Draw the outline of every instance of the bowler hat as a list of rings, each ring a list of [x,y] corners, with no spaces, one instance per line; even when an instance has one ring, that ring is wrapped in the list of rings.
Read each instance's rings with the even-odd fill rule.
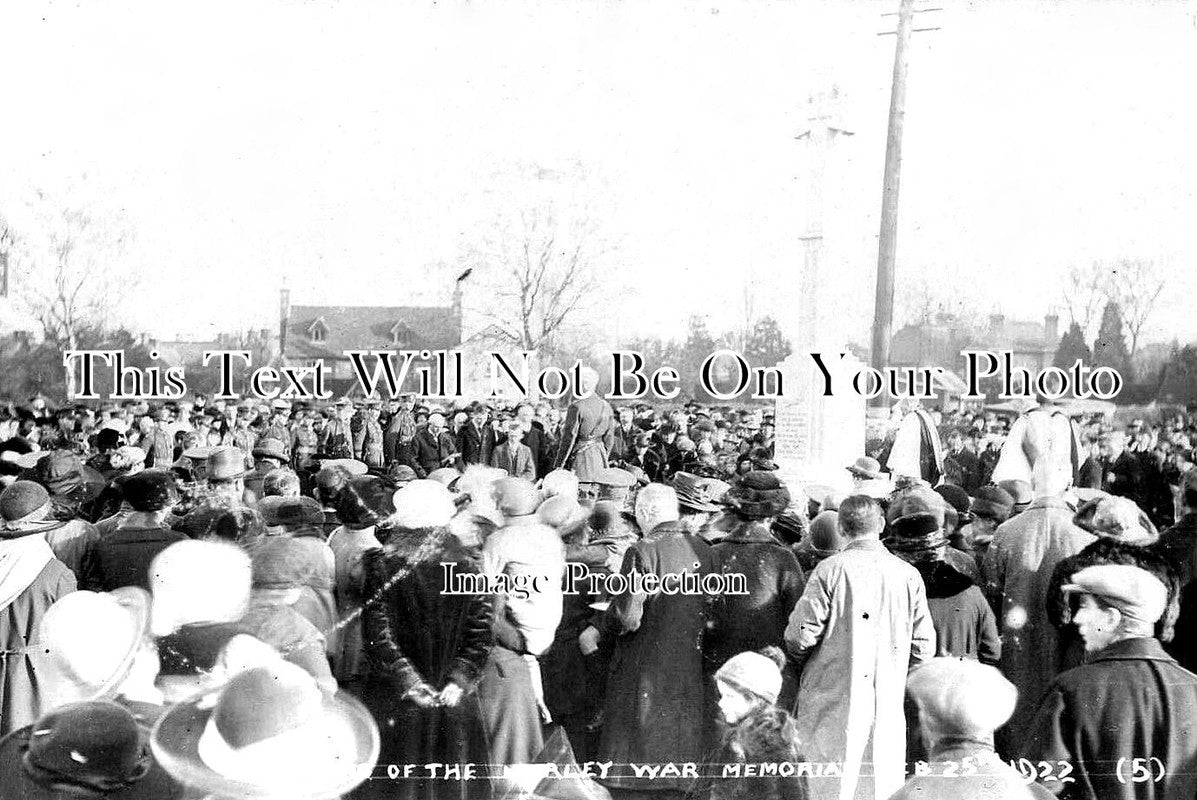
[[[231,480],[242,477],[246,474],[244,455],[240,449],[228,446],[215,448],[210,451],[206,459],[205,475],[210,480]]]
[[[50,711],[31,726],[15,731],[0,742],[0,786],[4,787],[4,796],[26,800],[60,800],[64,798],[103,798],[107,800],[159,800],[181,796],[181,788],[154,760],[134,715],[121,705],[102,700],[69,704]]]
[[[214,692],[205,692],[170,708],[153,731],[151,742],[155,757],[178,781],[203,793],[249,800],[286,797],[290,800],[330,800],[345,794],[370,776],[379,755],[380,740],[377,725],[361,703],[344,692],[326,696],[311,676],[301,668],[282,660],[242,672]]]

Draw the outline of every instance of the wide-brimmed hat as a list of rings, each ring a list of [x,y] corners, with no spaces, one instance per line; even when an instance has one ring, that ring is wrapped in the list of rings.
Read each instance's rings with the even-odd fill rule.
[[[493,487],[493,495],[496,507],[506,518],[525,517],[535,514],[542,501],[542,495],[532,482],[526,479],[508,477],[496,481]]]
[[[63,596],[46,611],[39,625],[38,665],[49,670],[47,683],[55,705],[99,699],[110,696],[128,676],[137,654],[149,632],[150,594],[139,587],[123,587],[108,593],[77,591]]]
[[[1131,499],[1115,496],[1107,496],[1102,498],[1085,502],[1079,506],[1073,520],[1074,524],[1089,532],[1102,538],[1115,540],[1126,544],[1143,545],[1153,544],[1159,538],[1157,530],[1146,514]]]
[[[672,478],[671,483],[677,496],[679,505],[685,508],[700,512],[713,512],[721,510],[722,506],[715,502],[714,493],[711,485],[707,479],[692,473],[684,472],[676,472]]]
[[[287,461],[287,456],[284,443],[277,439],[271,438],[267,438],[258,442],[251,453],[254,458],[270,458],[282,461]]]
[[[346,458],[337,458],[335,459],[325,459],[320,462],[320,469],[342,469],[352,476],[357,476],[364,475],[369,471],[369,467],[363,462],[354,459]]]
[[[22,521],[50,504],[50,496],[45,487],[38,483],[26,480],[17,480],[0,491],[0,517],[4,522],[13,523]]]
[[[212,448],[206,458],[205,476],[211,480],[231,480],[242,477],[247,473],[244,454],[239,448],[228,446]]]
[[[24,800],[62,800],[66,798],[103,798],[107,800],[161,800],[181,795],[179,786],[154,760],[136,719],[131,712],[121,705],[102,700],[69,704],[50,711],[29,727],[15,731],[0,741],[0,783],[5,798]]]
[[[725,496],[724,501],[734,509],[739,516],[751,519],[758,519],[777,516],[789,507],[792,497],[789,491],[774,472],[755,470],[742,476],[738,484],[732,487]]]
[[[380,742],[377,724],[360,702],[343,692],[326,696],[309,673],[286,661],[243,671],[214,692],[204,692],[170,708],[154,728],[151,739],[154,756],[164,769],[183,785],[218,796],[251,800],[330,800],[347,793],[369,777],[379,756]]]
[[[883,478],[885,475],[881,468],[880,462],[875,458],[867,456],[863,456],[858,458],[850,465],[845,468],[855,477],[874,480]]]

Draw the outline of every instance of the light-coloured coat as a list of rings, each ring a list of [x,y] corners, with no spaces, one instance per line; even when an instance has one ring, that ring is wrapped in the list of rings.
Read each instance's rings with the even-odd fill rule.
[[[906,727],[903,704],[908,670],[936,656],[936,638],[922,578],[913,567],[889,553],[878,539],[858,539],[850,541],[841,552],[824,560],[811,572],[804,592],[792,613],[784,636],[790,655],[805,663],[800,680],[795,714],[802,753],[808,761],[843,763],[842,779],[822,778],[809,782],[811,798],[887,798],[904,784]]]

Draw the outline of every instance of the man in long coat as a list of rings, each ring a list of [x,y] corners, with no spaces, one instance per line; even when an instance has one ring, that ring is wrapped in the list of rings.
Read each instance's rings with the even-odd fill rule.
[[[615,433],[615,426],[612,408],[608,402],[597,395],[598,374],[591,368],[582,368],[581,373],[581,386],[583,397],[571,403],[561,428],[556,467],[573,470],[583,488],[595,482],[599,472],[608,466],[608,455],[612,447]]]
[[[384,463],[384,437],[383,430],[379,422],[380,406],[377,400],[368,400],[360,413],[361,421],[360,427],[353,433],[353,446],[355,458],[366,463],[368,467],[382,467]]]
[[[982,576],[990,602],[995,611],[1002,640],[1001,671],[1019,690],[1018,704],[1003,733],[999,745],[1024,741],[1039,699],[1060,668],[1058,633],[1046,616],[1046,598],[1052,572],[1062,559],[1077,554],[1097,538],[1073,523],[1075,510],[1059,495],[1037,498],[1025,511],[999,526],[982,562]]]
[[[1167,590],[1154,574],[1135,566],[1108,564],[1086,568],[1074,574],[1067,589],[1081,597],[1075,619],[1088,653],[1088,662],[1053,679],[1028,733],[1029,740],[1023,752],[1037,764],[1044,761],[1052,765],[1056,776],[1073,779],[1045,784],[1062,797],[1092,800],[1144,800],[1197,797],[1197,725],[1197,676],[1180,667],[1153,636],[1155,624],[1165,610]],[[1067,765],[1070,774],[1063,776],[1060,765]]]
[[[701,594],[638,593],[630,591],[615,595],[602,621],[602,637],[615,636],[615,650],[607,686],[606,715],[597,759],[618,764],[605,782],[619,796],[647,795],[665,797],[685,791],[694,781],[680,776],[637,779],[627,765],[700,762],[704,753],[704,703],[702,639],[707,617],[707,598]],[[703,540],[680,527],[676,492],[670,487],[653,484],[642,489],[637,498],[637,518],[646,538],[630,546],[625,555],[620,574],[656,575],[661,578],[683,574],[702,576],[711,572],[711,549]]]
[[[903,786],[905,769],[906,725],[903,706],[908,671],[936,656],[936,637],[921,576],[913,567],[887,552],[879,537],[885,522],[877,502],[865,496],[855,494],[840,505],[838,523],[847,543],[841,551],[819,563],[812,572],[784,633],[789,655],[803,665],[795,714],[804,756],[809,761],[842,763],[842,779],[819,778],[809,781],[811,798],[874,798],[884,800]]]

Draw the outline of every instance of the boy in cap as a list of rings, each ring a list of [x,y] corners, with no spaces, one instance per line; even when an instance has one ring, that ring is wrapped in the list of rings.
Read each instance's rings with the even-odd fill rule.
[[[1167,604],[1167,588],[1154,574],[1140,567],[1124,564],[1102,564],[1078,571],[1064,589],[1078,598],[1074,618],[1088,654],[1087,663],[1058,675],[1049,685],[1019,756],[1072,765],[1075,783],[1067,788],[1068,796],[1098,800],[1150,797],[1190,797],[1197,794],[1197,772],[1184,766],[1197,760],[1197,729],[1191,723],[1197,715],[1197,678],[1168,656],[1154,636],[1154,629]],[[1141,759],[1148,764],[1150,783],[1126,779],[1142,771],[1132,764],[1130,774],[1116,767],[1127,759]],[[1154,758],[1165,768],[1156,772]]]

